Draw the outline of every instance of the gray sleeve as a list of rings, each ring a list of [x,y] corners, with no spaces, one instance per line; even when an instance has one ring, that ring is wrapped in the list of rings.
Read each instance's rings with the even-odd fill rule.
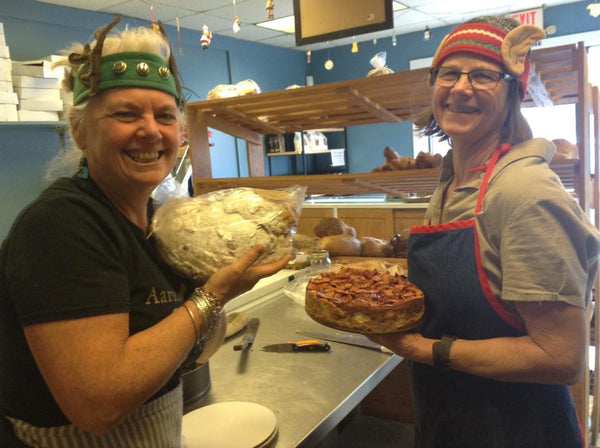
[[[595,279],[600,243],[598,232],[590,223],[574,200],[563,195],[556,199],[531,199],[521,204],[512,214],[502,232],[500,255],[502,274],[502,299],[512,301],[562,301],[578,307],[584,308],[590,298],[591,288]]]

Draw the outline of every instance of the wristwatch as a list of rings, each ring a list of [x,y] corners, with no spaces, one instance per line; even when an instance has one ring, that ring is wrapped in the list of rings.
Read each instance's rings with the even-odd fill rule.
[[[457,338],[453,336],[443,336],[440,341],[436,341],[433,345],[433,363],[434,367],[446,370],[450,370],[450,350],[453,343]]]

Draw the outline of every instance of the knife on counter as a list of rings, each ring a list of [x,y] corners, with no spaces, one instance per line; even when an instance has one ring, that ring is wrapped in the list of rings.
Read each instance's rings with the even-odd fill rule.
[[[234,345],[233,349],[236,351],[240,351],[245,350],[251,347],[254,342],[258,329],[260,322],[259,318],[250,318],[247,324],[245,333],[243,338],[240,344]]]
[[[331,348],[330,344],[326,342],[322,343],[317,340],[307,340],[305,341],[290,342],[284,343],[279,343],[267,345],[262,348],[263,351],[272,352],[328,352]]]
[[[352,334],[345,334],[337,332],[332,334],[328,333],[323,333],[315,331],[308,331],[296,330],[296,333],[301,335],[324,340],[365,348],[391,354],[394,352],[369,340],[364,335]]]

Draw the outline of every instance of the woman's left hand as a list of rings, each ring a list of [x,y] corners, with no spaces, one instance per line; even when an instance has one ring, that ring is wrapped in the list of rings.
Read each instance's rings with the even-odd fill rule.
[[[426,338],[415,332],[406,332],[404,333],[396,333],[380,335],[368,335],[369,339],[387,348],[396,354],[406,359],[429,365],[433,365],[433,344],[437,341],[434,339]]]
[[[266,249],[261,245],[257,245],[252,248],[238,260],[214,273],[207,281],[203,287],[205,291],[212,293],[225,303],[235,297],[251,289],[260,279],[274,274],[283,269],[292,257],[287,255],[277,261],[259,266],[254,265],[257,259],[263,254]]]
[[[409,332],[411,333],[398,333],[371,335],[367,335],[370,340],[389,349],[394,353],[405,358],[417,361],[424,362],[428,352],[431,353],[431,346],[433,342],[417,333]],[[429,346],[429,352],[427,351]]]

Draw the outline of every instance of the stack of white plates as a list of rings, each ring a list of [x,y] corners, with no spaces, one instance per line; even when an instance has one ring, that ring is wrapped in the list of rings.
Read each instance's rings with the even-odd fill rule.
[[[182,447],[187,448],[266,448],[272,445],[277,435],[277,420],[275,414],[269,409],[257,403],[243,402],[222,402],[200,408],[188,413],[183,416],[182,433]]]

